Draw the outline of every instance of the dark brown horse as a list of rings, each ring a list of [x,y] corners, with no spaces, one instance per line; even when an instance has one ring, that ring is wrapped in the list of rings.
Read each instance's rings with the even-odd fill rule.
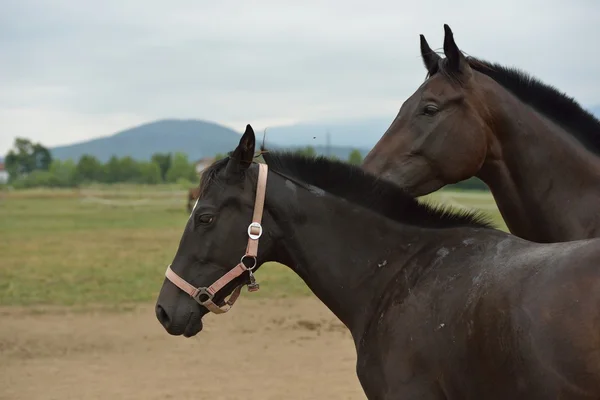
[[[427,194],[443,186],[477,176],[490,187],[502,215],[512,233],[526,239],[539,242],[566,241],[600,236],[600,122],[572,99],[522,72],[465,56],[459,51],[449,27],[445,24],[444,59],[435,54],[421,34],[421,53],[429,78],[404,103],[394,121],[365,159],[363,165],[365,170],[395,182],[416,196]]]
[[[195,187],[188,190],[187,201],[187,205],[188,213],[192,213],[191,212],[195,203],[199,196],[199,187]]]
[[[375,178],[355,166],[322,158],[307,158],[292,154],[264,154],[268,170],[253,163],[255,136],[249,125],[233,155],[206,169],[201,180],[201,196],[188,221],[156,302],[156,316],[169,334],[190,337],[202,331],[202,317],[210,311],[221,313],[229,310],[244,283],[257,290],[253,274],[265,261],[276,261],[289,266],[348,328],[356,344],[358,377],[369,399],[600,399],[600,239],[551,244],[533,243],[494,229],[472,213],[455,214],[423,205],[389,182]],[[197,356],[200,378],[205,365],[200,352]],[[241,371],[230,371],[233,380]]]

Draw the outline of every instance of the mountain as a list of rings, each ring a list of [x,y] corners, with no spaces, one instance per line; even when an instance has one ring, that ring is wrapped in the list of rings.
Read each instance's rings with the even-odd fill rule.
[[[240,136],[234,131],[226,127],[211,122],[195,120],[161,120],[131,128],[112,135],[74,144],[50,148],[53,158],[78,160],[84,154],[94,155],[104,163],[113,155],[120,157],[129,156],[135,159],[150,159],[155,152],[182,152],[187,153],[190,160],[196,160],[200,158],[230,151],[238,144]]]
[[[220,153],[227,153],[236,147],[240,138],[240,133],[216,123],[198,120],[185,120],[165,119],[138,126],[107,136],[69,145],[50,148],[53,157],[57,159],[69,159],[77,160],[84,154],[91,154],[104,163],[113,155],[120,157],[129,156],[135,159],[149,159],[155,152],[187,152],[189,160],[195,160]],[[346,160],[353,148],[358,148],[364,157],[372,146],[359,146],[370,141],[358,138],[360,130],[352,125],[314,125],[304,124],[285,127],[277,127],[267,130],[266,148],[274,149],[292,149],[309,145],[313,146],[318,154],[330,154]],[[312,140],[312,136],[323,137],[324,128],[339,134],[334,136],[336,143],[327,148],[325,141]],[[257,144],[262,143],[262,131],[257,130]],[[376,142],[379,136],[372,135],[372,144]],[[342,144],[338,143],[338,136],[343,139]],[[339,135],[346,130],[348,135]],[[375,131],[371,127],[370,132]]]
[[[105,163],[113,154],[120,157],[128,155],[136,159],[149,159],[155,152],[175,152],[179,151],[187,153],[190,160],[196,160],[200,158],[230,151],[238,144],[240,133],[214,122],[195,120],[164,119],[135,127],[104,137],[69,145],[50,148],[54,158],[78,160],[83,154],[92,154]],[[392,117],[350,119],[335,121],[308,122],[284,126],[268,127],[266,133],[266,146],[271,149],[290,149],[312,145],[318,154],[330,154],[346,160],[351,151],[356,148],[365,156],[376,143],[392,122]],[[262,144],[263,127],[254,126],[257,136],[257,142]],[[587,108],[600,119],[600,105]]]

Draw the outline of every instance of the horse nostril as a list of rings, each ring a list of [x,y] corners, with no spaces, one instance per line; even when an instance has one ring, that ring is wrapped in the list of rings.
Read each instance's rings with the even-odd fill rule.
[[[157,305],[155,310],[157,318],[160,322],[165,328],[168,328],[170,324],[170,319],[166,311],[164,310],[162,306],[158,305]]]

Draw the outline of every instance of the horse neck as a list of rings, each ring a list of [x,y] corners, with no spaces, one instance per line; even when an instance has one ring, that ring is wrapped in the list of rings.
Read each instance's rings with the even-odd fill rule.
[[[573,240],[594,236],[594,228],[589,224],[598,216],[600,203],[600,159],[588,151],[560,126],[521,101],[497,83],[494,88],[485,94],[489,101],[490,126],[492,133],[487,157],[478,175],[490,188],[500,211],[511,233],[526,239],[539,242],[553,242]],[[600,225],[596,232],[600,235]]]
[[[300,276],[311,290],[348,328],[355,339],[359,338],[372,316],[372,309],[385,292],[385,287],[402,266],[404,258],[409,259],[419,247],[413,242],[416,235],[409,233],[416,229],[396,224],[376,214],[325,194],[316,195],[296,186],[292,188],[287,181],[284,188],[276,189],[273,182],[267,192],[266,209],[276,223],[279,230],[276,255],[271,255],[271,259],[287,266]]]

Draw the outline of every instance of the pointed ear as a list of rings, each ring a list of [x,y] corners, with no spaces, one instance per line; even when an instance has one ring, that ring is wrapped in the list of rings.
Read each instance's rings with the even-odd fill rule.
[[[431,49],[426,40],[424,35],[420,34],[420,47],[422,59],[425,67],[431,76],[433,73],[435,68],[436,68],[441,57]]]
[[[454,40],[453,33],[449,26],[446,24],[444,24],[445,37],[444,38],[444,52],[447,58],[448,67],[455,72],[466,72],[470,68],[467,63],[466,59],[459,49]]]
[[[248,124],[244,133],[241,138],[237,148],[232,152],[226,169],[228,174],[236,174],[250,167],[254,158],[255,144],[255,135],[252,127]]]

